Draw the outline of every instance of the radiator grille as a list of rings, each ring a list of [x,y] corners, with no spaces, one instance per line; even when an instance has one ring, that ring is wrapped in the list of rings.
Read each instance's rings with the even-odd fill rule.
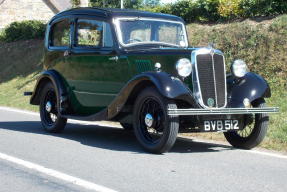
[[[200,92],[203,105],[209,107],[223,107],[225,106],[226,96],[226,87],[225,76],[224,57],[221,55],[207,53],[209,54],[201,54],[197,55],[196,60],[199,87],[200,87]]]
[[[204,104],[204,105],[208,106],[208,99],[212,98],[215,102],[216,95],[215,94],[214,79],[212,61],[212,56],[209,54],[205,55],[198,55],[197,58],[197,63],[198,77],[200,85],[201,91],[202,100]]]
[[[217,98],[217,106],[219,107],[223,107],[225,104],[226,98],[225,94],[226,88],[225,89],[226,84],[225,79],[226,78],[225,75],[224,58],[222,55],[220,55],[214,54],[213,59],[214,57],[214,61],[215,77],[216,82]]]

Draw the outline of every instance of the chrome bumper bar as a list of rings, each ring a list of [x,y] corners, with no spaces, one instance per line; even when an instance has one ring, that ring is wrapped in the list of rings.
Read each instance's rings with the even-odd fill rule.
[[[177,115],[181,116],[196,115],[218,115],[237,114],[251,114],[270,113],[277,113],[279,112],[279,108],[277,107],[266,107],[264,108],[224,108],[204,109],[192,109],[194,108],[188,109],[168,109],[168,115]]]

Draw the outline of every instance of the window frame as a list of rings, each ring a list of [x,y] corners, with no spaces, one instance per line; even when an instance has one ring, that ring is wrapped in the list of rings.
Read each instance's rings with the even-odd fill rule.
[[[73,23],[70,17],[60,17],[62,18],[58,18],[54,20],[50,23],[49,33],[48,44],[48,49],[51,50],[67,50],[71,48],[72,37],[73,31]],[[69,39],[69,44],[66,46],[55,46],[52,44],[53,40],[52,37],[53,39],[53,32],[54,26],[58,23],[62,21],[65,21],[63,20],[67,20],[69,24],[70,28]]]
[[[97,17],[81,16],[76,16],[74,19],[74,23],[72,39],[72,49],[79,50],[113,50],[115,46],[115,40],[111,23],[108,21],[102,18]],[[78,20],[92,20],[103,23],[103,35],[101,40],[102,42],[102,46],[79,46],[75,43],[77,43],[77,38]],[[111,47],[107,47],[103,46],[104,44],[105,34],[106,26],[109,25],[110,27],[111,39],[112,37],[113,44]]]

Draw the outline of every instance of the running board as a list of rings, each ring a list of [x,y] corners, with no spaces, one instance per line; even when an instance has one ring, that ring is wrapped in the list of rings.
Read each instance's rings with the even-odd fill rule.
[[[101,121],[108,120],[107,117],[107,109],[105,109],[95,114],[93,114],[88,116],[84,116],[68,115],[60,115],[63,117],[69,119],[77,120],[86,121]]]
[[[204,109],[192,109],[194,108],[188,109],[168,109],[168,115],[188,116],[191,115],[219,115],[238,114],[253,114],[272,113],[277,113],[279,112],[279,108],[277,107],[266,107],[262,108],[224,108]]]

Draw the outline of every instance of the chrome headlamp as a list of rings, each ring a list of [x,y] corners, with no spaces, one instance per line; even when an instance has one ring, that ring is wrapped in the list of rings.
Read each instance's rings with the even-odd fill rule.
[[[248,72],[248,68],[246,63],[243,60],[239,59],[237,60],[235,60],[231,66],[231,70],[234,76],[241,78],[242,77]]]
[[[181,58],[183,59],[179,59],[176,64],[176,68],[178,72],[178,74],[182,77],[186,77],[190,75],[192,71],[192,65],[189,59],[185,58]]]

